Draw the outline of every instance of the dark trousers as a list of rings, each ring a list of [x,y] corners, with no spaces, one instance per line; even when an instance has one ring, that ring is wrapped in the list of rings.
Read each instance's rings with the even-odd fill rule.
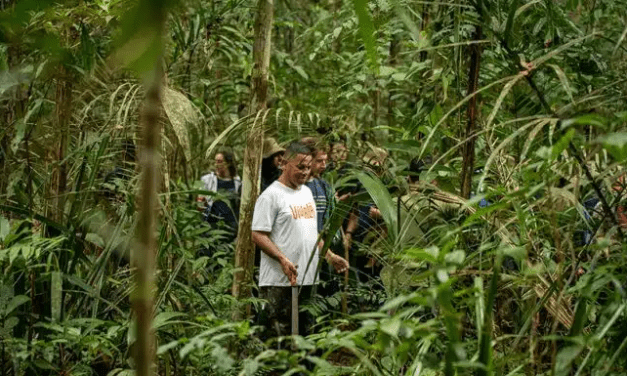
[[[272,337],[291,335],[292,331],[291,325],[292,303],[292,287],[276,286],[264,286],[259,288],[259,297],[268,301],[264,306],[260,322],[266,329],[265,339]],[[304,336],[311,334],[314,321],[313,317],[307,312],[299,309],[299,335]],[[313,285],[301,286],[299,289],[299,308],[303,305],[306,304],[311,296]]]

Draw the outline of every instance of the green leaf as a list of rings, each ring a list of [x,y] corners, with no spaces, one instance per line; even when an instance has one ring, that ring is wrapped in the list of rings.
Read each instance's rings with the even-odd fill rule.
[[[503,254],[511,257],[518,262],[522,262],[525,259],[526,255],[526,248],[523,246],[515,246],[511,245],[513,246],[508,246],[503,249]]]
[[[421,145],[419,141],[413,140],[401,140],[401,141],[390,143],[384,145],[385,149],[391,151],[397,151],[412,154],[417,154],[420,149]]]
[[[235,362],[224,347],[217,346],[213,348],[211,353],[212,357],[217,361],[215,364],[219,370],[221,370],[223,374],[231,370]]]
[[[244,374],[248,376],[254,376],[261,365],[262,364],[255,359],[248,358],[244,360],[243,366]]]
[[[461,266],[463,263],[465,259],[465,252],[462,250],[456,250],[445,255],[445,261],[448,263],[453,264],[457,266]]]
[[[567,133],[561,137],[559,141],[553,146],[551,153],[552,159],[554,159],[558,157],[568,146],[575,134],[575,130],[573,129],[569,129]]]
[[[285,59],[286,63],[293,69],[303,78],[306,80],[309,80],[309,76],[308,75],[302,67],[302,66],[296,64],[290,59]]]
[[[398,334],[400,330],[401,324],[401,322],[399,318],[395,317],[394,318],[382,321],[380,327],[382,332],[383,332],[393,337],[398,337]]]
[[[414,258],[418,260],[425,261],[435,264],[438,260],[439,251],[437,247],[434,246],[426,249],[418,248],[412,248],[405,251],[405,254],[409,257]]]
[[[498,203],[489,205],[489,206],[479,209],[465,220],[463,226],[465,227],[471,224],[482,217],[488,214],[499,210],[504,209],[510,206],[510,202],[500,202]]]
[[[360,34],[361,34],[370,64],[370,68],[378,75],[378,62],[375,38],[375,30],[373,21],[368,6],[368,0],[353,0],[354,8],[358,18]]]
[[[95,233],[88,233],[85,238],[85,240],[94,244],[97,246],[104,248],[105,244],[104,239],[99,235]]]
[[[28,296],[22,295],[16,295],[18,296],[14,296],[8,304],[3,313],[5,317],[12,313],[16,308],[28,302],[30,302],[30,298]]]
[[[157,351],[157,355],[160,355],[178,346],[181,343],[178,341],[173,341],[171,342],[166,344],[159,347]]]
[[[39,358],[34,361],[34,365],[38,368],[44,370],[57,370],[57,368],[45,359]]]
[[[586,125],[598,127],[602,129],[606,128],[607,119],[602,116],[594,114],[588,114],[574,118],[563,120],[561,123],[561,128],[563,129],[569,127],[573,125]]]
[[[627,133],[623,132],[616,133],[611,133],[604,136],[598,138],[597,141],[598,143],[602,143],[603,146],[613,157],[619,161],[623,161],[627,156]]]
[[[6,237],[10,232],[11,227],[10,226],[9,220],[2,216],[0,216],[0,243],[3,242]]]
[[[162,57],[163,43],[162,36],[163,32],[162,28],[161,21],[165,16],[166,10],[163,8],[171,2],[160,1],[155,3],[145,0],[138,1],[135,7],[125,12],[125,16],[122,20],[122,29],[119,36],[115,42],[116,49],[112,56],[112,61],[117,64],[130,68],[142,74],[152,72],[155,68],[156,64]]]
[[[176,136],[183,151],[187,161],[191,161],[191,149],[188,128],[190,126],[198,126],[201,121],[201,117],[194,105],[184,94],[170,88],[165,88],[163,93],[162,100],[164,109]]]
[[[14,316],[5,320],[3,329],[7,331],[7,332],[14,328],[14,327],[18,325],[19,321],[20,320],[16,317]],[[9,334],[8,332],[7,335]]]
[[[394,67],[388,66],[381,66],[379,71],[379,75],[382,77],[386,77],[391,75],[396,72],[396,69]]]
[[[15,136],[12,141],[11,146],[11,151],[15,154],[18,149],[20,144],[24,137],[27,124],[24,120],[25,119],[19,119],[15,124]]]
[[[568,96],[571,103],[574,102],[573,93],[566,75],[560,67],[554,64],[548,64],[556,73],[565,91]]]
[[[51,314],[53,321],[59,322],[61,318],[62,300],[62,292],[63,288],[62,281],[62,272],[51,272]]]
[[[398,225],[397,208],[387,188],[379,179],[363,172],[356,172],[355,176],[356,176],[366,189],[377,207],[380,211],[388,229],[388,238],[392,244],[394,243],[398,232]]]
[[[393,73],[391,76],[392,80],[397,81],[405,81],[407,74],[400,72],[396,72],[398,73]]]
[[[187,316],[187,314],[182,312],[160,312],[153,320],[152,325],[153,329],[158,329],[162,327],[167,325],[170,320],[174,318],[179,317]]]
[[[432,126],[433,125],[434,126],[439,123],[443,116],[443,111],[440,105],[436,104],[429,116],[429,120]]]
[[[555,372],[555,376],[565,376],[570,374],[572,362],[577,358],[584,348],[583,346],[577,345],[563,348],[557,355],[556,359]]]

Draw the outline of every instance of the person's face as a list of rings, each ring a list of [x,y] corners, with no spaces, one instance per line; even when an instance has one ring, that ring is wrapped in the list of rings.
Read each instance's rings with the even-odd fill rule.
[[[283,153],[278,153],[274,155],[273,159],[273,163],[276,168],[278,168],[282,165],[283,161]]]
[[[224,177],[228,174],[228,170],[226,161],[223,154],[219,153],[215,156],[215,158],[216,172],[219,177]]]
[[[333,146],[333,152],[332,159],[337,162],[342,162],[346,160],[348,155],[346,148],[343,144],[339,143]]]
[[[289,186],[296,188],[304,184],[307,180],[311,171],[312,161],[311,155],[305,154],[297,154],[291,158],[283,160],[283,174],[285,175],[285,179]]]
[[[616,192],[622,192],[625,186],[625,175],[621,175],[614,184],[613,186],[613,190]]]
[[[311,176],[315,178],[319,177],[325,170],[328,157],[327,153],[323,152],[318,152],[315,156],[312,161],[311,172]]]

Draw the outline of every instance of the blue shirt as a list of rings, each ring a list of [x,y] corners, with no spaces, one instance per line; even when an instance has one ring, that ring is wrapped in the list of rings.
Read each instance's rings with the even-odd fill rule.
[[[317,225],[318,233],[322,232],[324,225],[330,214],[333,201],[333,198],[331,194],[331,186],[323,179],[316,178],[304,183],[311,191],[315,201],[317,216]]]

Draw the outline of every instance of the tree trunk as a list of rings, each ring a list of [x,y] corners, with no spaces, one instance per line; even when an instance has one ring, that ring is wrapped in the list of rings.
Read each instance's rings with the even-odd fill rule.
[[[477,107],[478,95],[474,95],[468,102],[467,113],[467,122],[465,132],[463,136],[465,141],[462,151],[461,190],[461,196],[465,198],[470,198],[472,186],[472,179],[474,167],[475,141],[475,131],[477,119]],[[470,46],[471,52],[467,95],[471,95],[477,90],[480,67],[481,53],[481,48],[479,43],[475,43]],[[482,30],[481,25],[477,25],[475,31],[473,39],[478,42],[482,37]]]
[[[249,107],[250,123],[245,153],[242,192],[242,196],[238,234],[235,257],[235,266],[237,271],[234,276],[232,291],[233,296],[237,298],[246,298],[250,296],[253,272],[255,247],[251,235],[252,217],[259,190],[259,173],[262,156],[263,130],[262,117],[259,113],[267,108],[267,92],[271,46],[271,36],[273,20],[273,0],[259,0],[255,25],[255,38],[253,48],[253,55],[254,63],[252,79],[252,94]],[[244,312],[241,310],[234,312],[234,320],[242,319]],[[251,309],[246,307],[246,315]]]
[[[159,119],[160,115],[161,91],[161,68],[157,67],[148,87],[142,115],[143,125],[143,148],[140,159],[142,174],[140,208],[138,231],[139,247],[133,251],[133,263],[136,269],[136,292],[133,301],[133,307],[136,316],[137,338],[135,349],[136,375],[141,376],[147,376],[152,374],[152,367],[155,354],[153,334],[151,328],[153,309],[153,292],[155,284],[154,278],[155,270],[157,245],[155,235],[157,208],[157,194],[159,165],[160,127]]]
[[[152,326],[155,284],[156,255],[158,246],[156,238],[156,219],[158,215],[158,194],[160,163],[161,110],[164,75],[162,64],[162,38],[164,33],[166,17],[165,1],[159,0],[145,0],[142,5],[148,12],[141,21],[152,32],[159,49],[151,68],[147,73],[146,96],[141,115],[142,131],[142,147],[140,151],[141,189],[137,198],[139,205],[139,215],[136,232],[138,244],[132,253],[132,263],[135,268],[135,279],[136,289],[132,298],[132,307],[135,315],[137,335],[134,347],[135,376],[147,376],[157,374],[154,369],[154,363],[156,348]]]
[[[69,132],[71,114],[73,81],[65,67],[61,66],[56,87],[55,126],[60,132],[59,142],[57,150],[57,159],[59,164],[56,173],[56,178],[54,182],[55,188],[55,198],[54,217],[59,223],[63,223],[64,219],[65,205],[66,200],[65,195],[67,188],[67,162],[64,162],[68,148],[69,143],[70,131]]]

